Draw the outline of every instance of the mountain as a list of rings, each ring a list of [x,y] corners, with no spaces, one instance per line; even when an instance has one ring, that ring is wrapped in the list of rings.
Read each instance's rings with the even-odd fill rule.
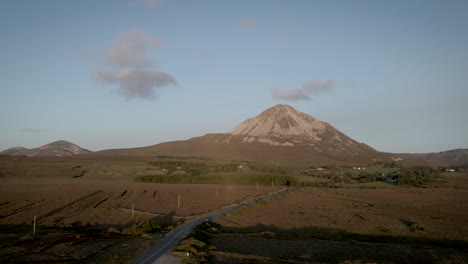
[[[269,135],[287,137],[303,137],[311,139],[317,139],[317,134],[323,132],[327,124],[318,120],[311,116],[296,110],[290,106],[286,105],[277,105],[264,111],[254,118],[250,118],[245,121],[233,129],[230,133],[234,135],[255,136],[253,137]]]
[[[78,154],[82,154],[91,153],[92,151],[82,148],[77,145],[67,141],[59,140],[39,147],[39,148],[28,149],[23,147],[16,147],[5,150],[0,153],[0,154],[17,156],[21,155],[22,156],[36,157],[63,156],[68,156]]]
[[[250,118],[245,121],[233,129],[229,134],[243,137],[243,141],[248,143],[257,142],[273,145],[293,146],[298,145],[307,145],[312,146],[317,149],[329,148],[330,151],[342,152],[348,149],[358,149],[363,145],[348,137],[327,123],[316,119],[314,117],[298,111],[292,107],[287,105],[277,105],[264,111],[254,118]]]
[[[440,166],[444,166],[448,167],[452,166],[463,167],[468,168],[468,149],[456,149],[435,153],[413,153],[391,154],[403,159],[411,159],[424,161],[436,164]]]
[[[18,146],[19,147],[14,147],[0,152],[0,154],[7,155],[27,155],[27,153],[31,150],[26,148]]]
[[[294,164],[304,163],[311,164],[367,164],[378,159],[388,159],[389,155],[381,153],[362,143],[357,142],[339,131],[328,123],[318,120],[287,105],[277,105],[264,111],[254,118],[249,118],[228,133],[210,134],[181,141],[167,142],[147,147],[139,148],[101,151],[97,154],[114,155],[151,155],[186,156],[198,156],[222,159],[232,159],[267,162]]]

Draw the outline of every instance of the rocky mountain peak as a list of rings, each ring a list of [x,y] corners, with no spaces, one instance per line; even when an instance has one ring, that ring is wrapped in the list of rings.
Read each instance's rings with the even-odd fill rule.
[[[266,162],[272,162],[276,164],[331,164],[368,163],[377,158],[385,156],[380,154],[375,150],[364,144],[359,143],[342,133],[328,123],[320,121],[309,115],[301,112],[288,105],[276,105],[262,112],[255,117],[248,119],[236,127],[229,133],[212,133],[186,140],[162,143],[152,146],[140,148],[102,151],[99,154],[112,155],[145,155],[205,157],[217,159],[223,158]]]
[[[63,140],[58,140],[39,147],[41,149],[59,148],[66,148],[75,146],[78,146],[70,142]]]
[[[56,152],[57,156],[67,155],[64,153],[77,154],[82,154],[90,152],[91,151],[82,148],[77,145],[67,141],[63,140],[59,140],[39,147],[39,149],[44,150],[48,150]]]
[[[257,116],[253,118],[248,119],[233,129],[230,133],[234,135],[259,136],[275,135],[276,136],[293,136],[310,138],[314,138],[326,129],[327,123],[320,121],[309,115],[299,111],[288,105],[276,105],[264,111]]]

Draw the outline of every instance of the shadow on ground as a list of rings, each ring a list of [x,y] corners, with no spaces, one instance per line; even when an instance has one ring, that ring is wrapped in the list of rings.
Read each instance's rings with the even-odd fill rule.
[[[216,248],[216,250],[203,250],[211,256],[203,255],[203,258],[215,263],[254,263],[258,262],[267,263],[305,263],[309,262],[316,263],[438,263],[467,263],[468,257],[468,242],[461,240],[440,239],[428,238],[417,234],[409,236],[371,235],[358,234],[335,228],[311,227],[287,229],[259,224],[255,226],[243,228],[237,228],[217,226],[217,232],[211,232],[212,226],[203,231],[209,235],[210,239],[203,241],[208,245],[204,248]]]
[[[13,225],[0,225],[0,263],[7,263],[121,263],[127,263],[141,255],[150,248],[161,238],[163,233],[169,232],[181,222],[175,219],[175,211],[165,215],[158,216],[146,222],[137,223],[131,221],[123,225],[90,225],[77,222],[67,226],[36,226],[36,234],[32,234],[33,228],[31,224]]]

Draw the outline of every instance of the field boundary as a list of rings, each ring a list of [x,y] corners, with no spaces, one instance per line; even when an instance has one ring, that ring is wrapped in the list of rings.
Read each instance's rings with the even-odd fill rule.
[[[97,191],[92,193],[91,193],[74,200],[64,205],[46,213],[42,215],[37,218],[37,222],[38,222],[50,216],[71,206],[79,203],[95,195],[104,192],[102,191]]]

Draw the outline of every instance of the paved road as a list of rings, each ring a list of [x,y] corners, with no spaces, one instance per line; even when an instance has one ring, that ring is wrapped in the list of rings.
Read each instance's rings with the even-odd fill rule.
[[[240,208],[254,205],[264,200],[268,200],[288,191],[288,188],[284,188],[260,197],[245,203],[230,206],[230,207],[220,210],[204,216],[192,221],[184,224],[166,235],[156,246],[152,248],[134,262],[134,264],[145,264],[154,263],[160,258],[172,250],[182,239],[185,236],[193,230],[193,228],[205,221],[211,221],[212,219],[225,214],[234,210],[240,209]]]

